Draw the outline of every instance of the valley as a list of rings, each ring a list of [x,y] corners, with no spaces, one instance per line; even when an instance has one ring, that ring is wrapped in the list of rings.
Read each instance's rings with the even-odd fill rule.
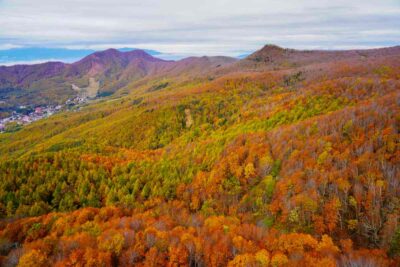
[[[21,126],[29,124],[40,119],[47,118],[52,115],[58,112],[64,111],[64,112],[73,110],[74,111],[78,110],[85,104],[89,101],[94,99],[98,97],[99,83],[93,78],[89,78],[89,83],[88,87],[80,88],[73,84],[71,84],[72,89],[76,92],[76,96],[66,100],[65,103],[54,106],[50,105],[30,106],[21,105],[17,107],[10,108],[6,114],[12,115],[8,117],[0,118],[0,133],[17,131]],[[7,102],[0,103],[0,104],[7,105]]]

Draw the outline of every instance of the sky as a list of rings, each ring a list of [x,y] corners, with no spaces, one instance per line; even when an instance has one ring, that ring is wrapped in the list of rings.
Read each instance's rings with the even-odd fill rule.
[[[34,0],[0,0],[0,50],[6,51],[15,48],[58,48],[78,50],[101,50],[109,48],[130,48],[152,49],[160,52],[159,57],[170,59],[180,58],[188,56],[217,55],[237,56],[251,53],[267,44],[274,44],[284,47],[303,49],[336,49],[369,48],[400,45],[400,0],[210,0]],[[31,54],[27,61],[37,62],[45,59],[39,55],[33,58]],[[1,64],[11,64],[14,59],[10,57],[2,60]]]

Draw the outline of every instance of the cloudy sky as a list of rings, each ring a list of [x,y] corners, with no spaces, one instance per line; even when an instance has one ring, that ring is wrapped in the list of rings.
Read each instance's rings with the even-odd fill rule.
[[[249,53],[269,43],[286,47],[308,49],[335,49],[364,48],[400,45],[400,0],[240,0],[72,0],[0,0],[0,50],[21,47],[45,47],[79,49],[98,49],[132,47],[161,51],[164,57],[181,57],[191,55],[223,55],[236,56]]]

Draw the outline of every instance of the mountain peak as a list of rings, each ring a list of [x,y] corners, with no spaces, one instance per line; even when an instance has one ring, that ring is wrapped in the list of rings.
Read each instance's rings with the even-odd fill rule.
[[[114,48],[109,48],[107,49],[102,51],[96,52],[98,53],[113,54],[117,54],[121,53],[120,51]]]
[[[277,45],[271,44],[267,44],[259,51],[267,50],[272,51],[276,50],[274,51],[281,51],[285,50],[285,49]]]
[[[276,45],[271,44],[267,44],[261,49],[248,56],[246,59],[259,62],[260,61],[270,61],[274,58],[280,57],[286,53],[288,51],[292,51],[289,49],[285,49]]]
[[[161,59],[157,59],[142,50],[137,49],[130,51],[122,52],[114,48],[110,48],[106,50],[99,51],[89,55],[81,60],[73,64],[79,64],[84,63],[92,65],[94,64],[107,65],[113,64],[117,63],[118,65],[125,66],[133,60],[138,59],[143,59],[147,61],[162,61]]]
[[[113,48],[110,48],[105,50],[96,52],[92,54],[87,56],[87,57],[106,58],[114,57],[129,58],[129,59],[136,58],[153,58],[152,56],[145,51],[140,49],[136,49],[129,51],[121,51],[117,49]]]
[[[118,50],[113,48],[110,48],[105,50],[96,52],[89,55],[86,57],[97,57],[101,58],[110,57],[116,57],[121,55],[123,53],[119,51]]]

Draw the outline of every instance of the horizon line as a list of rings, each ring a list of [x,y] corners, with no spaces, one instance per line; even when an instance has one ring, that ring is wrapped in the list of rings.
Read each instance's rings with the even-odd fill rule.
[[[343,49],[337,48],[329,49],[331,48],[315,48],[317,49],[307,48],[303,49],[299,48],[284,47],[276,44],[271,43],[264,45],[260,48],[251,52],[245,53],[240,53],[236,56],[218,55],[190,55],[178,57],[173,60],[174,54],[172,53],[164,53],[153,49],[139,48],[131,47],[127,46],[119,48],[111,47],[105,49],[99,50],[88,48],[78,48],[56,47],[45,47],[33,46],[15,47],[4,49],[0,49],[0,53],[3,51],[30,49],[57,49],[73,51],[93,51],[90,53],[81,57],[72,57],[70,58],[66,57],[61,59],[51,58],[47,58],[31,60],[18,60],[6,62],[0,62],[0,67],[25,66],[30,66],[51,63],[60,63],[68,65],[76,63],[85,58],[93,54],[110,50],[114,50],[120,53],[128,53],[134,51],[141,51],[155,58],[168,61],[178,61],[193,57],[197,58],[206,57],[229,57],[235,59],[241,60],[258,51],[259,51],[268,46],[275,47],[286,50],[305,51],[343,52],[344,51],[362,51],[378,49],[383,49],[400,47],[400,44],[385,46],[361,46],[349,48],[344,47]],[[173,59],[166,59],[162,56],[169,56]],[[151,51],[154,53],[149,53]],[[130,49],[132,50],[125,50]]]

